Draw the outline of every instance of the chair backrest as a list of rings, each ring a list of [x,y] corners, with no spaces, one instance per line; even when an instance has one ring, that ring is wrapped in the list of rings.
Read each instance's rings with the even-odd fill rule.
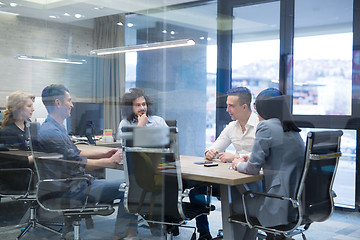
[[[61,155],[48,153],[35,153],[34,158],[34,163],[37,175],[39,179],[36,188],[36,197],[41,207],[49,211],[61,212],[71,210],[71,209],[75,210],[84,208],[87,204],[87,196],[83,196],[80,198],[75,199],[67,195],[71,187],[78,186],[82,184],[87,184],[88,179],[84,177],[72,177],[67,174],[65,169],[68,169],[72,167],[76,167],[78,164],[71,161],[67,161],[61,158]],[[58,173],[55,173],[57,168]]]
[[[29,194],[33,177],[33,173],[32,169],[28,168],[11,168],[7,169],[0,169],[0,197],[8,197],[14,199],[19,199],[26,198]]]
[[[338,164],[339,158],[341,156],[340,147],[340,140],[343,133],[340,131],[332,131],[310,132],[308,134],[306,143],[305,162],[302,178],[297,193],[297,199],[301,202],[302,216],[302,223],[305,224],[317,221],[324,221],[332,214],[334,206],[332,188]]]
[[[179,159],[176,128],[162,128],[141,127],[128,129],[133,132],[133,138],[123,139],[123,152],[124,166],[127,186],[125,197],[125,207],[131,213],[142,215],[148,220],[150,215],[151,220],[163,222],[170,222],[175,219],[185,219],[179,197],[182,192],[182,184]],[[154,137],[154,132],[157,132],[157,137]]]
[[[30,124],[26,125],[30,130],[28,130],[30,142],[30,148],[34,161],[35,171],[37,176],[36,193],[36,197],[37,201],[41,207],[49,211],[60,212],[71,210],[83,209],[86,206],[87,200],[86,196],[80,199],[73,199],[69,196],[68,198],[66,194],[69,191],[70,187],[79,185],[88,181],[88,179],[84,177],[76,178],[70,175],[68,169],[74,168],[78,168],[78,163],[71,161],[64,160],[62,155],[58,153],[50,153],[38,152],[34,150],[39,150],[37,140],[37,126]],[[33,130],[31,130],[31,126],[33,126]]]
[[[177,120],[170,119],[166,119],[165,121],[168,126],[171,127],[177,127]]]

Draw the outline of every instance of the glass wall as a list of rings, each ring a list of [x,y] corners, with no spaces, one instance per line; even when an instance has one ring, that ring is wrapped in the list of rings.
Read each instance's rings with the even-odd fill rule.
[[[202,157],[207,146],[216,140],[217,126],[223,127],[230,121],[225,111],[221,120],[217,114],[217,102],[223,86],[247,86],[255,97],[263,88],[273,87],[280,88],[293,98],[292,110],[296,119],[309,122],[319,129],[343,129],[342,148],[343,152],[334,188],[338,195],[336,203],[342,206],[358,207],[360,196],[358,170],[360,160],[359,156],[360,116],[359,110],[360,88],[359,74],[360,70],[359,29],[354,17],[359,20],[359,8],[353,7],[359,2],[352,0],[286,0],[270,1],[230,0],[207,1],[163,0],[158,1],[144,0],[99,1],[87,0],[0,0],[0,74],[0,110],[6,109],[8,95],[17,90],[33,93],[36,97],[31,122],[42,123],[48,114],[40,99],[43,88],[51,84],[63,84],[69,88],[75,108],[96,104],[104,117],[102,127],[96,126],[96,141],[102,138],[101,130],[108,129],[115,135],[122,119],[120,101],[124,93],[135,87],[143,88],[153,101],[153,114],[168,120],[177,120],[180,154]],[[193,38],[195,46],[95,56],[91,51],[103,49]],[[218,45],[222,29],[218,29],[218,7],[231,3],[231,44],[224,46]],[[230,48],[226,68],[220,68],[218,47]],[[287,67],[282,59],[285,52],[293,70],[284,74],[281,70]],[[220,71],[227,71],[230,78],[217,80]],[[294,9],[283,7],[289,2],[294,3]],[[65,122],[68,132],[74,134],[69,123]],[[294,25],[287,19],[283,15],[294,17]],[[302,125],[304,134],[310,129]],[[291,83],[283,88],[287,79]],[[83,122],[80,118],[73,121]]]
[[[167,41],[183,39],[192,39],[196,42],[195,46],[185,49],[159,50],[126,54],[126,91],[132,87],[139,87],[144,88],[155,102],[154,109],[156,114],[168,119],[176,119],[179,129],[180,153],[182,154],[202,156],[208,142],[216,135],[212,132],[215,126],[215,92],[216,52],[214,47],[216,43],[216,2],[204,5],[187,8],[170,9],[166,11],[154,11],[150,13],[138,14],[129,14],[126,18],[126,26],[128,26],[125,31],[126,45],[131,45],[161,41]],[[194,16],[201,14],[207,22],[192,21]]]

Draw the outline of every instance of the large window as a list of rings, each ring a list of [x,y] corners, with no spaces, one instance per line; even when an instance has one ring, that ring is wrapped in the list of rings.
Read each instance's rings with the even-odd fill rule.
[[[264,3],[242,6],[234,8],[233,13],[234,17],[233,30],[232,61],[232,87],[245,86],[249,88],[255,96],[262,90],[268,87],[278,87],[279,79],[279,55],[280,43],[279,39],[280,19],[280,1],[273,1],[275,2]]]
[[[331,0],[329,1],[300,1],[295,1],[295,27],[294,50],[294,78],[293,101],[293,113],[303,115],[351,115],[352,87],[352,49],[353,43],[352,24],[353,0]]]

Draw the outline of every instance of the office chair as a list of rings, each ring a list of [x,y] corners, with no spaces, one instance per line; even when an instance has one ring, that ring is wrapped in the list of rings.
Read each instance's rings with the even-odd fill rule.
[[[122,186],[121,190],[125,191],[124,205],[128,212],[139,215],[146,220],[151,231],[156,230],[155,226],[161,226],[165,228],[167,239],[172,239],[172,236],[178,234],[178,226],[183,227],[187,220],[190,220],[202,214],[209,214],[210,210],[210,206],[195,206],[182,200],[189,195],[190,189],[183,190],[178,151],[177,142],[176,128],[135,127],[131,129],[133,132],[133,139],[123,139],[123,158],[126,180],[126,185]],[[196,228],[192,227],[194,231],[191,239],[196,239]]]
[[[295,124],[299,127],[304,128],[315,128],[315,126],[312,122],[308,121],[295,120]]]
[[[58,159],[59,156],[41,154],[41,156],[34,157],[34,161],[38,178],[39,178],[36,189],[36,198],[39,205],[46,211],[53,212],[62,213],[66,222],[70,223],[74,222],[73,227],[73,234],[71,231],[62,236],[66,239],[80,240],[80,223],[82,219],[85,219],[87,228],[89,229],[93,228],[93,223],[91,216],[96,215],[100,215],[104,216],[111,215],[114,211],[112,203],[107,204],[103,203],[89,203],[89,191],[91,183],[90,179],[86,176],[82,177],[62,178],[50,178],[48,169],[49,165],[53,168],[62,164],[67,160]],[[86,182],[87,186],[87,193],[83,199],[73,199],[69,196],[67,196],[69,184],[79,185]],[[67,166],[72,163],[66,162]]]
[[[330,217],[333,211],[334,207],[333,197],[336,196],[332,189],[334,179],[338,164],[339,158],[341,156],[340,147],[340,140],[342,135],[342,131],[332,131],[309,132],[307,136],[305,154],[305,163],[300,181],[298,184],[295,196],[279,196],[261,192],[247,191],[243,196],[244,210],[245,214],[234,215],[229,217],[228,222],[239,223],[258,230],[262,230],[266,235],[260,233],[258,236],[262,239],[272,239],[271,237],[279,236],[285,239],[293,239],[293,235],[302,234],[302,239],[306,239],[305,232],[313,222],[320,222],[324,221]],[[269,227],[262,226],[256,217],[247,215],[246,201],[251,201],[250,195],[255,195],[279,199],[285,201],[289,201],[289,224],[285,225]]]
[[[32,228],[40,228],[49,231],[58,235],[62,235],[60,232],[48,226],[49,225],[58,226],[62,226],[62,224],[52,223],[42,223],[38,221],[37,216],[37,210],[38,206],[36,198],[32,189],[31,188],[33,180],[33,170],[29,168],[9,168],[7,169],[0,169],[0,197],[10,198],[17,201],[22,201],[30,204],[29,211],[29,219],[24,223],[12,227],[17,228],[22,228],[22,230],[16,239],[20,239]]]
[[[34,152],[34,143],[37,143],[37,133],[32,134],[29,130],[30,148],[34,159],[34,163],[38,180],[36,187],[36,200],[40,207],[46,211],[59,213],[63,214],[66,222],[70,223],[74,222],[73,227],[73,232],[64,233],[60,231],[54,231],[54,233],[61,235],[65,240],[69,239],[80,240],[80,223],[82,219],[86,219],[86,225],[88,229],[93,228],[92,215],[100,215],[104,216],[111,215],[114,211],[113,204],[97,203],[88,203],[89,195],[86,194],[83,199],[72,199],[71,197],[67,197],[68,188],[69,184],[78,185],[86,183],[88,187],[86,192],[89,193],[89,187],[91,183],[90,177],[86,176],[82,177],[75,177],[57,178],[50,169],[63,169],[64,164],[67,168],[78,167],[78,163],[64,160],[62,155],[54,153],[48,153]],[[27,125],[27,127],[31,127],[31,125]]]
[[[166,119],[165,121],[168,126],[171,127],[177,127],[177,120],[170,119]]]

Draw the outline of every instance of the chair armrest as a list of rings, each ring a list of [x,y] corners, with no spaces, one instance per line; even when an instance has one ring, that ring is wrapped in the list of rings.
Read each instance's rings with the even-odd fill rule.
[[[245,197],[251,194],[254,195],[258,195],[271,198],[275,198],[277,199],[290,201],[293,205],[294,208],[296,208],[300,205],[298,201],[288,197],[272,194],[262,192],[250,191],[252,190],[248,191],[247,191],[243,194]],[[244,204],[245,206],[245,202],[244,200]]]
[[[332,196],[333,198],[337,197],[337,195],[335,191],[333,189],[332,192]]]
[[[44,194],[40,191],[44,191],[43,187],[44,188],[46,189],[46,188],[42,186],[47,183],[67,183],[73,181],[86,182],[87,186],[86,188],[85,199],[82,204],[77,207],[77,210],[81,211],[85,209],[87,205],[88,201],[89,193],[90,189],[91,181],[88,177],[73,177],[75,178],[57,179],[47,179],[41,180],[38,182],[36,195],[37,200],[42,207],[47,210],[52,211],[52,209],[48,207],[46,207],[44,202],[48,200],[57,200],[63,198],[63,195],[67,193],[69,191],[65,188],[64,190],[60,190],[54,189],[54,191],[50,191],[48,190],[44,192],[48,192]],[[64,210],[65,211],[70,209],[65,208],[58,211]],[[70,210],[75,210],[76,209],[72,209]]]
[[[184,189],[181,195],[182,198],[189,197],[190,191],[195,188],[193,187],[189,188]]]
[[[243,201],[243,205],[245,218],[247,224],[250,228],[254,228],[256,225],[249,219],[252,219],[248,216],[247,211],[246,203],[245,199],[248,195],[252,194],[253,195],[258,195],[271,198],[275,198],[281,200],[286,200],[291,202],[294,208],[298,208],[300,207],[300,203],[298,201],[288,197],[272,194],[261,192],[251,191],[251,190],[243,193],[242,197]]]
[[[79,181],[84,180],[88,185],[89,187],[91,184],[91,182],[89,178],[85,177],[76,177],[72,178],[58,179],[46,179],[38,181],[40,182],[64,182]]]
[[[127,188],[127,184],[125,182],[121,184],[120,183],[119,190],[119,191],[124,192],[125,192]]]

